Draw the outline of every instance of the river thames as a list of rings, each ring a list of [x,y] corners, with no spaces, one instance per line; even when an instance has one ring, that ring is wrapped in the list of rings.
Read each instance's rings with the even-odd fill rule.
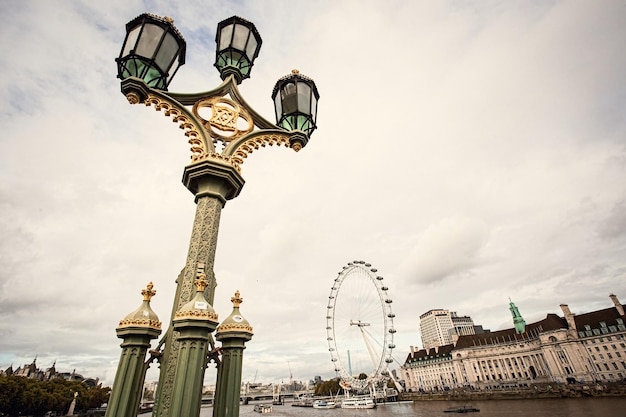
[[[325,415],[331,415],[337,417],[354,417],[358,416],[377,417],[397,417],[401,416],[434,417],[452,416],[457,414],[443,412],[449,407],[467,405],[480,409],[480,413],[471,413],[477,417],[622,417],[626,415],[626,397],[599,397],[594,398],[566,399],[508,400],[497,400],[462,402],[448,401],[428,401],[389,403],[380,405],[375,409],[367,410],[341,409],[328,410],[298,407],[292,407],[289,402],[282,406],[273,406],[273,411],[264,415],[268,416],[305,417],[319,417]],[[242,405],[240,409],[240,416],[260,416],[261,414],[254,412],[253,405]],[[213,407],[202,407],[200,417],[212,417]]]

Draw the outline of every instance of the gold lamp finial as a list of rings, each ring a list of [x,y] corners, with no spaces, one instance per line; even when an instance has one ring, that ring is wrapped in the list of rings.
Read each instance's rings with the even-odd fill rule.
[[[204,291],[208,285],[209,284],[207,278],[206,280],[206,275],[204,272],[200,272],[197,276],[195,283],[197,291],[204,292]]]
[[[140,292],[143,296],[144,301],[150,301],[152,297],[156,294],[156,290],[153,290],[153,284],[151,280],[147,285],[147,287]]]
[[[234,307],[237,308],[238,308],[243,301],[243,299],[241,298],[239,290],[238,289],[235,293],[234,297],[231,297],[231,302],[232,302]]]

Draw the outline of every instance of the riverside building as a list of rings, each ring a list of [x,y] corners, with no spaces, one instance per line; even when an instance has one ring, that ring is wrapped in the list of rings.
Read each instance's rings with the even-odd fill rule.
[[[455,312],[443,309],[432,309],[420,316],[420,331],[423,345],[426,350],[454,343],[460,335],[470,335],[483,332],[482,326],[475,326],[470,316],[460,316]]]
[[[435,391],[463,387],[486,389],[526,386],[536,383],[608,382],[626,379],[626,331],[624,309],[615,295],[609,295],[614,305],[608,308],[578,315],[572,313],[567,305],[561,304],[563,317],[549,313],[544,320],[528,324],[524,322],[516,306],[511,302],[510,307],[515,327],[498,331],[469,335],[460,335],[455,343],[416,350],[412,348],[401,370],[408,391]]]

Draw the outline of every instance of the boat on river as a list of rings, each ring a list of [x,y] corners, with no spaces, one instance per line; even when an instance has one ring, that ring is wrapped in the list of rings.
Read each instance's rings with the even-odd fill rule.
[[[254,405],[254,411],[260,413],[268,413],[272,412],[272,405],[270,404],[258,404]]]
[[[313,408],[318,409],[333,409],[337,407],[337,403],[333,401],[329,400],[317,400],[313,402]]]
[[[446,413],[464,413],[477,412],[481,411],[477,408],[466,406],[462,406],[458,407],[451,407],[443,411]]]
[[[376,404],[373,398],[369,396],[361,396],[357,397],[347,397],[341,400],[341,408],[350,409],[372,409],[376,407]]]

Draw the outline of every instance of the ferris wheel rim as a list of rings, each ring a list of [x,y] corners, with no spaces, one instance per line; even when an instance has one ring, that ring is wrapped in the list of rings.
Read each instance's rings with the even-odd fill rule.
[[[393,323],[394,315],[391,308],[392,301],[389,297],[387,292],[388,288],[383,284],[383,277],[377,274],[377,269],[370,264],[363,261],[353,261],[344,266],[337,276],[331,289],[327,310],[327,339],[332,362],[342,381],[357,389],[364,389],[369,385],[384,378],[384,372],[388,370],[388,364],[392,362],[392,351],[395,347],[393,341],[395,330]],[[379,304],[380,312],[382,319],[382,339],[381,348],[377,363],[372,373],[365,379],[359,379],[350,373],[341,359],[338,350],[335,317],[338,296],[345,280],[355,271],[364,272],[375,289]],[[350,325],[366,326],[363,322],[354,323],[350,320]]]

